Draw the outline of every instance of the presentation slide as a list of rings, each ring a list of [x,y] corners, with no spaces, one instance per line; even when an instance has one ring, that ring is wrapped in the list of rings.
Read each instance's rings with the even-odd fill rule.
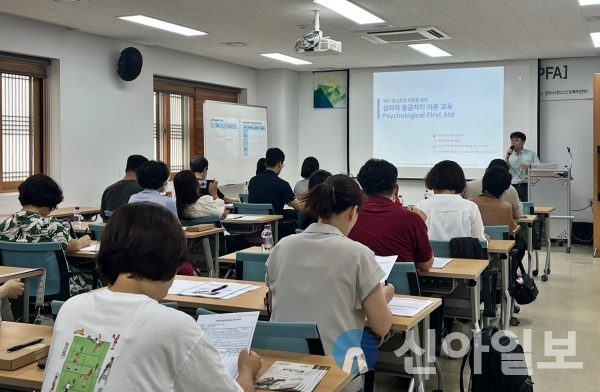
[[[450,69],[396,72],[375,73],[373,84],[374,111],[373,122],[373,156],[388,160],[400,168],[429,167],[442,160],[451,159],[457,162],[464,168],[486,168],[490,160],[503,155],[503,131],[504,67]]]

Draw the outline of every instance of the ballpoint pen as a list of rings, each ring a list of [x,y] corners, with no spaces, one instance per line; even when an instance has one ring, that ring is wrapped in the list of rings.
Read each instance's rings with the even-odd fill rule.
[[[213,293],[217,292],[227,287],[228,287],[228,285],[225,285],[221,286],[217,288],[211,290],[210,292]]]
[[[44,340],[43,338],[39,338],[22,344],[16,345],[7,349],[8,352],[11,352],[34,345],[43,341]]]

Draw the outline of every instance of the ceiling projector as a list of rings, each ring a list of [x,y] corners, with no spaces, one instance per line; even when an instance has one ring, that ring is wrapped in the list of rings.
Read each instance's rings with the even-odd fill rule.
[[[327,55],[340,54],[342,51],[342,43],[329,38],[330,37],[323,37],[323,33],[319,28],[319,12],[315,10],[314,30],[310,33],[307,34],[295,42],[295,53],[302,53],[306,55]]]

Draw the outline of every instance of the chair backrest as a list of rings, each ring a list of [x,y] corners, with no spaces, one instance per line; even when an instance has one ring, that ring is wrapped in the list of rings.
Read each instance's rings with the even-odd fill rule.
[[[180,221],[183,227],[194,226],[194,225],[203,224],[209,224],[218,225],[216,224],[220,222],[220,217],[215,215],[214,215],[209,216],[196,218],[191,219],[181,220]]]
[[[274,209],[270,203],[261,204],[257,203],[233,203],[234,208],[238,214],[253,214],[270,215],[274,215]]]
[[[302,230],[303,220],[304,222],[305,211],[303,210],[299,210],[297,216],[297,230]]]
[[[297,229],[295,231],[296,234],[299,234],[303,232],[305,230]]]
[[[508,239],[509,229],[508,225],[497,225],[493,226],[485,226],[485,233],[493,240],[499,240]]]
[[[53,315],[57,315],[61,307],[64,305],[65,301],[64,301],[55,300],[51,301],[51,311]],[[178,304],[175,302],[163,302],[165,303],[161,303],[161,305],[178,310]]]
[[[393,285],[396,294],[411,295],[420,296],[421,294],[415,266],[413,262],[396,262],[393,266],[387,281]]]
[[[532,202],[522,202],[523,208],[523,209],[522,213],[525,215],[533,215],[534,213],[534,203]]]
[[[104,214],[108,219],[113,213],[113,211],[107,210],[106,211],[105,209]]]
[[[88,226],[90,231],[93,235],[94,239],[99,241],[101,239],[102,233],[105,227],[105,224],[93,223],[89,223]]]
[[[239,195],[239,199],[241,203],[247,203],[248,201],[248,194],[246,194],[240,193]]]
[[[236,275],[237,279],[261,282],[265,282],[265,275],[266,271],[265,264],[269,256],[269,253],[263,253],[239,251],[236,254]]]
[[[451,257],[450,250],[450,241],[430,240],[430,244],[432,248],[433,252],[436,257],[442,257],[446,258]],[[478,241],[484,251],[484,254],[487,254],[487,241],[483,240]]]
[[[251,346],[252,348],[265,349],[315,355],[325,355],[319,331],[315,322],[282,322],[258,321],[256,327]]]
[[[2,265],[6,266],[26,268],[42,268],[46,271],[45,292],[46,296],[59,294],[65,298],[69,298],[69,285],[68,278],[64,278],[60,275],[68,272],[67,264],[61,244],[56,242],[28,243],[0,241],[0,260]],[[35,296],[37,291],[38,281],[38,277],[32,277],[29,281],[29,290],[30,296]]]

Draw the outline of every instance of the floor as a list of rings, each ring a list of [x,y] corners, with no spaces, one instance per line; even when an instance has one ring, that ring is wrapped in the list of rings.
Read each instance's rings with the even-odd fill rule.
[[[532,369],[532,378],[535,392],[564,391],[592,392],[600,390],[598,374],[600,363],[600,259],[594,260],[592,248],[587,246],[574,246],[568,255],[564,248],[553,245],[551,272],[548,282],[542,282],[539,276],[535,278],[540,294],[534,303],[522,307],[519,315],[520,325],[510,328],[523,344],[523,330],[531,329],[532,362],[528,364]],[[566,339],[569,331],[576,331],[576,356],[565,357],[565,362],[583,362],[583,369],[540,369],[538,362],[557,362],[556,357],[545,356],[544,337],[546,331],[551,331],[553,339]],[[442,368],[445,383],[444,392],[459,392],[459,376],[461,360],[442,358],[438,359]],[[379,392],[406,391],[408,382],[390,376],[376,375],[376,388]],[[433,375],[426,385],[426,392],[434,391],[437,387],[437,379]],[[567,346],[554,345],[557,350],[565,350]],[[545,253],[540,252],[540,263],[545,259]],[[466,370],[465,377],[468,381],[468,375]]]

